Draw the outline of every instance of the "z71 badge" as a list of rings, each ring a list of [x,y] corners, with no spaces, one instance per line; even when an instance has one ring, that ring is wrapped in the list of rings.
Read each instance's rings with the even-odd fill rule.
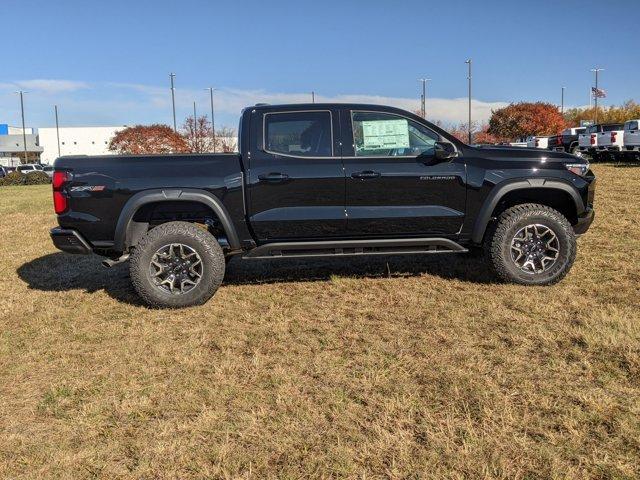
[[[105,190],[105,186],[103,185],[98,185],[94,186],[75,186],[68,189],[72,192],[97,192]]]

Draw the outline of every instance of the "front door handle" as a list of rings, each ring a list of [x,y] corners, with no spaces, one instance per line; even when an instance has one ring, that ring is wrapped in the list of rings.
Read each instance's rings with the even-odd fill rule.
[[[352,179],[353,178],[364,179],[370,179],[377,178],[381,176],[380,172],[377,172],[368,170],[366,171],[356,172],[351,174]]]
[[[258,180],[271,183],[277,183],[285,181],[289,179],[289,175],[283,173],[277,172],[270,172],[272,173],[258,175]]]

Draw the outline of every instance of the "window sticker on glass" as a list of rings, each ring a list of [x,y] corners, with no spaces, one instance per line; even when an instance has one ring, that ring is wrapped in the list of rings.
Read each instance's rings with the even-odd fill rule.
[[[363,148],[367,150],[396,149],[397,148],[409,148],[409,136],[408,121],[405,119],[396,119],[392,120],[378,120],[362,121],[363,135]]]

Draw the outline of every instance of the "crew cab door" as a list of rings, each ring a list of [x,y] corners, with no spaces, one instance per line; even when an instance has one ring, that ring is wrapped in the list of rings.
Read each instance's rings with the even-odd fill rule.
[[[345,197],[345,176],[340,156],[338,139],[339,125],[336,110],[318,108],[317,110],[305,109],[289,109],[282,111],[258,110],[252,117],[252,144],[248,174],[248,208],[249,222],[258,241],[319,239],[344,235],[346,230]]]
[[[342,112],[343,138],[343,160],[346,176],[347,231],[349,235],[394,237],[405,235],[452,235],[459,232],[463,224],[466,198],[466,170],[462,159],[458,158],[444,162],[437,162],[435,158],[435,141],[446,140],[422,123],[399,114],[382,111],[364,111],[346,110]]]

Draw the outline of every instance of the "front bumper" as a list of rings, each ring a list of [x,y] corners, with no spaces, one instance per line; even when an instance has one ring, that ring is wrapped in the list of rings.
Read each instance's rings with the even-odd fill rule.
[[[57,227],[50,230],[50,234],[52,241],[57,248],[65,252],[73,254],[88,254],[92,253],[92,249],[88,242],[75,230]]]
[[[578,221],[573,227],[575,235],[580,235],[586,233],[592,223],[594,219],[595,213],[593,208],[588,208],[583,214],[578,217]]]

